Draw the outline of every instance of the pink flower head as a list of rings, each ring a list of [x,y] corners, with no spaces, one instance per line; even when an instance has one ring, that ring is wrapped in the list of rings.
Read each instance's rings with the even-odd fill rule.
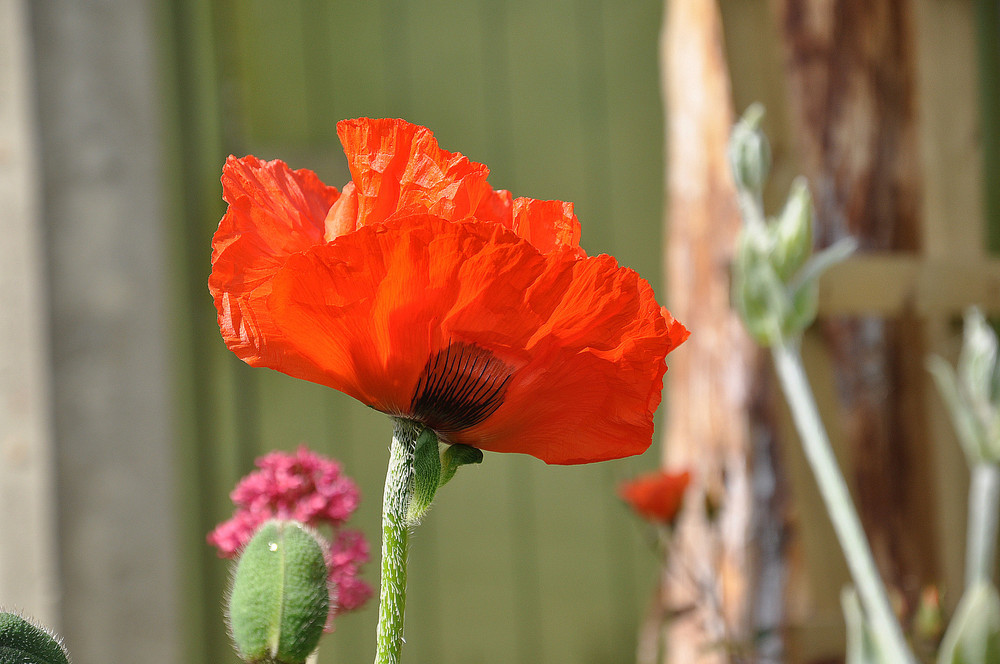
[[[334,533],[327,554],[331,591],[330,629],[334,615],[361,607],[373,593],[371,587],[360,578],[361,567],[369,560],[369,545],[360,531],[340,529],[359,505],[360,493],[354,481],[343,473],[339,463],[309,450],[304,444],[294,453],[275,451],[258,458],[255,463],[259,470],[250,473],[240,481],[230,495],[236,507],[233,517],[217,526],[207,537],[207,542],[218,549],[220,557],[233,558],[252,537],[261,524],[272,518],[295,520],[314,528],[326,526]]]
[[[330,551],[329,565],[330,579],[338,589],[337,612],[353,610],[361,607],[372,594],[370,586],[359,578],[360,567],[369,560],[369,545],[363,534],[356,530],[341,530],[334,541]]]

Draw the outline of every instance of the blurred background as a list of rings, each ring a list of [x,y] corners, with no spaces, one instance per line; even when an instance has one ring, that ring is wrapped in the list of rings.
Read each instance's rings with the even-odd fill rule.
[[[0,312],[0,605],[22,608],[60,631],[77,662],[236,663],[224,632],[222,605],[228,567],[203,540],[231,511],[228,492],[262,452],[306,444],[338,459],[362,489],[362,504],[350,525],[366,531],[374,554],[364,576],[377,586],[380,499],[391,427],[387,418],[331,390],[242,364],[222,344],[207,287],[211,237],[224,210],[219,180],[225,156],[250,154],[313,170],[328,184],[340,187],[350,179],[334,127],[339,119],[396,116],[432,128],[443,147],[490,166],[490,184],[518,195],[575,202],[587,253],[609,253],[653,283],[661,302],[673,306],[664,264],[666,176],[688,173],[683,160],[665,170],[666,138],[659,49],[665,4],[658,0],[432,1],[377,0],[0,0]],[[903,263],[863,263],[840,273],[842,288],[824,291],[823,311],[831,315],[874,314],[920,320],[918,367],[926,350],[955,351],[955,321],[966,303],[1000,306],[1000,273],[986,250],[1000,246],[997,170],[997,4],[983,0],[916,0],[870,4],[876,20],[851,23],[866,2],[690,2],[722,10],[715,44],[725,59],[728,118],[756,99],[766,101],[775,157],[774,201],[780,201],[792,175],[803,170],[828,193],[857,159],[819,160],[807,137],[821,111],[839,108],[831,77],[820,95],[794,69],[830,43],[792,39],[825,6],[839,31],[903,48],[857,66],[875,72],[872,99],[906,79],[907,122],[868,125],[863,115],[812,141],[821,147],[884,131],[913,150],[883,144],[868,174],[898,170],[902,153],[918,172],[890,196],[919,208],[903,242],[867,243],[868,249],[906,252]],[[616,663],[634,661],[638,632],[661,584],[652,534],[616,498],[618,482],[662,463],[656,444],[642,457],[591,466],[550,467],[525,456],[487,454],[484,465],[463,470],[442,493],[412,541],[405,658],[413,662]],[[924,498],[885,533],[920,532],[901,554],[887,544],[878,556],[917,570],[899,582],[911,594],[926,580],[960,583],[965,466],[933,395],[921,393],[938,447],[912,446],[899,481]],[[799,502],[784,511],[791,548],[788,602],[803,661],[835,661],[843,642],[837,595],[845,574],[804,470],[790,451],[787,489]],[[375,602],[343,618],[321,644],[321,662],[365,661],[374,650]],[[858,232],[850,214],[867,215],[877,229],[886,209],[869,200],[865,210],[820,210],[831,226]],[[843,459],[855,488],[880,484],[864,456],[847,442]],[[835,385],[836,346],[816,354],[821,379]],[[704,441],[690,436],[686,443],[692,457]],[[923,385],[919,368],[901,379]],[[840,393],[822,395],[832,411]],[[875,496],[876,507],[899,496]]]
[[[24,443],[4,439],[0,604],[17,604],[58,626],[77,661],[236,662],[224,633],[221,604],[229,566],[203,541],[208,531],[233,511],[227,494],[261,452],[306,444],[340,460],[362,489],[362,503],[351,524],[367,532],[374,556],[364,576],[376,587],[381,497],[391,426],[387,417],[331,390],[242,365],[222,344],[207,286],[211,237],[224,210],[219,179],[227,154],[252,154],[314,171],[338,188],[350,179],[336,132],[337,120],[361,116],[400,117],[432,128],[443,147],[489,165],[491,185],[525,196],[573,201],[584,226],[583,246],[590,253],[610,253],[660,286],[663,132],[656,59],[661,3],[320,1],[4,1],[0,19],[5,177],[22,178],[3,190],[19,204],[21,244],[2,278],[31,291],[0,312],[3,327],[26,326],[0,354],[40,384],[31,388],[17,374],[3,374],[7,393],[28,391],[30,417],[20,404],[5,404],[3,435],[20,426]],[[616,497],[616,482],[659,463],[655,447],[643,458],[585,467],[548,467],[533,459],[493,454],[448,486],[412,542],[406,657],[415,662],[615,662],[632,655],[637,627],[655,586],[657,558],[644,530]],[[374,651],[375,601],[364,611],[343,616],[323,646],[322,661],[364,661]],[[30,519],[15,506],[15,493],[32,467],[49,502]],[[44,542],[26,549],[8,535],[45,524]],[[45,578],[43,587],[19,596],[17,586]]]

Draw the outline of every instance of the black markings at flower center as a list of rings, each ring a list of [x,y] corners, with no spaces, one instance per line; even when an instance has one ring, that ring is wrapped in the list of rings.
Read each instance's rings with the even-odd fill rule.
[[[493,414],[503,401],[506,385],[512,374],[512,369],[489,351],[470,343],[454,342],[429,358],[419,380],[410,404],[410,416],[440,433],[454,432],[474,426]]]

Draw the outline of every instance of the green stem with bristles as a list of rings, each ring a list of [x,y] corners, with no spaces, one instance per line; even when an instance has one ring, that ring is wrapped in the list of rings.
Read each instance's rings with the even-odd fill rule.
[[[418,423],[400,418],[393,420],[394,428],[383,498],[381,581],[379,613],[377,632],[377,649],[375,664],[399,664],[402,644],[407,570],[408,536],[407,511],[412,492],[414,472],[414,453],[416,442],[423,427]]]

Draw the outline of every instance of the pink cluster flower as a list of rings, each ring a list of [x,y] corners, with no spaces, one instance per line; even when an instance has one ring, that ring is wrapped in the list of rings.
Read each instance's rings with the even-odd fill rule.
[[[217,547],[220,557],[233,558],[252,537],[261,524],[272,518],[295,520],[314,528],[328,526],[334,534],[327,555],[331,588],[331,620],[337,614],[361,607],[372,596],[372,589],[360,576],[362,566],[369,560],[369,545],[360,531],[341,528],[357,508],[360,497],[359,491],[353,480],[344,474],[338,462],[315,453],[303,445],[294,453],[275,451],[258,458],[255,463],[259,470],[250,473],[240,481],[230,495],[236,507],[233,517],[217,526],[207,537],[208,543]]]

